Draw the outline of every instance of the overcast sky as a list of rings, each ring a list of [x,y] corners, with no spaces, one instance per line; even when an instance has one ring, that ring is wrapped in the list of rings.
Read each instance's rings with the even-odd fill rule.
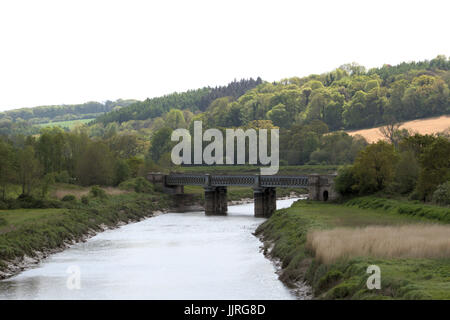
[[[385,63],[394,64],[404,61],[431,59],[439,54],[450,55],[449,24],[450,1],[446,0],[406,1],[335,1],[251,1],[245,0],[165,1],[93,1],[39,1],[1,0],[0,5],[0,110],[41,105],[81,103],[92,100],[99,101],[127,98],[143,99],[168,93],[207,86],[224,85],[236,78],[261,77],[268,81],[330,71],[342,64],[354,61],[369,67],[380,66]]]

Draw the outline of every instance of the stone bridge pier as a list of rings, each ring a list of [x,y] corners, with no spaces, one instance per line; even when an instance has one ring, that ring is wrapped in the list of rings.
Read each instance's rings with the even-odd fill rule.
[[[228,210],[227,205],[227,187],[205,187],[205,215],[226,215]]]
[[[276,209],[276,188],[254,188],[254,211],[255,217],[262,217],[267,218],[271,216]]]

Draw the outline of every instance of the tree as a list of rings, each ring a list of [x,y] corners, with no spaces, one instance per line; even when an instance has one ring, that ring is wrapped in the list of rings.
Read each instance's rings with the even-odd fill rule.
[[[169,127],[165,127],[155,132],[151,140],[151,144],[148,155],[154,162],[158,162],[161,157],[164,153],[170,152],[172,145],[171,139],[172,129],[168,128]]]
[[[5,200],[6,195],[7,187],[13,180],[15,171],[14,168],[14,155],[12,147],[7,143],[0,138],[0,184],[2,199]]]
[[[334,186],[336,191],[340,193],[342,195],[347,195],[352,194],[356,192],[357,184],[353,167],[351,166],[347,166],[343,167],[338,170],[338,174],[335,180],[335,184]]]
[[[354,168],[355,177],[358,182],[358,188],[361,193],[368,193],[383,190],[393,181],[396,164],[398,157],[392,145],[387,143],[384,141],[380,141],[366,147],[358,156],[355,161]]]
[[[398,137],[397,132],[402,124],[399,122],[395,122],[395,120],[390,120],[386,125],[379,128],[380,133],[381,133],[386,140],[395,145],[396,147],[398,142],[396,138]]]
[[[414,190],[416,185],[420,170],[420,166],[413,152],[409,150],[402,152],[399,156],[399,160],[396,166],[395,173],[395,178],[394,182],[392,186],[393,191],[403,194],[409,193]]]
[[[267,112],[266,117],[272,121],[274,125],[281,127],[288,127],[289,123],[293,120],[292,119],[287,112],[285,107],[284,105],[280,103]]]
[[[440,184],[434,192],[433,195],[433,202],[440,205],[450,205],[450,181],[447,181],[446,183]]]
[[[17,154],[17,163],[18,173],[17,175],[18,181],[22,188],[22,195],[30,195],[32,187],[37,182],[41,172],[41,168],[38,160],[35,156],[35,152],[32,146],[28,145],[23,149],[19,150]]]
[[[41,194],[42,198],[44,198],[46,197],[48,192],[51,185],[55,183],[55,174],[53,173],[49,173],[45,175],[44,176],[41,181]]]
[[[114,136],[108,140],[109,148],[115,155],[117,157],[124,159],[135,156],[141,151],[141,146],[139,143],[138,137],[134,134],[120,134]]]
[[[52,172],[59,172],[63,169],[64,163],[64,159],[66,148],[66,134],[61,128],[57,127],[51,127],[42,129],[41,134],[36,144],[36,155],[43,167],[44,175]]]
[[[180,128],[186,128],[186,123],[183,112],[181,110],[175,109],[171,109],[166,115],[166,120],[165,122],[168,127],[174,130]]]
[[[448,139],[441,137],[437,137],[435,141],[425,149],[420,159],[421,169],[417,185],[417,189],[420,199],[427,201],[431,199],[433,193],[436,189],[438,185],[447,181],[450,180],[450,142]]]
[[[144,164],[144,160],[135,156],[126,160],[127,163],[130,170],[130,176],[134,178],[137,177],[138,174],[140,169]]]
[[[119,185],[122,182],[130,178],[130,169],[127,162],[124,160],[118,160],[116,163],[114,173],[115,171],[115,176],[114,183],[115,185]]]
[[[114,172],[113,174],[114,164],[112,155],[108,147],[104,142],[98,141],[91,141],[88,145],[77,164],[76,172],[77,178],[81,184],[86,186],[91,185],[109,185],[113,182]]]

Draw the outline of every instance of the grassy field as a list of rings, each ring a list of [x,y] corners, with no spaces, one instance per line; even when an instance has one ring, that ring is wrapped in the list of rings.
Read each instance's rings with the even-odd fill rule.
[[[58,126],[62,128],[66,128],[70,129],[74,127],[75,125],[80,124],[85,124],[95,119],[96,118],[92,118],[90,119],[83,119],[66,121],[62,121],[45,123],[39,124],[40,128],[41,127]]]
[[[432,259],[414,258],[375,258],[370,249],[378,244],[385,245],[385,233],[374,234],[370,243],[365,244],[363,254],[358,251],[356,255],[351,254],[326,263],[315,257],[315,249],[308,235],[318,230],[325,231],[341,228],[357,230],[368,227],[388,228],[404,226],[414,226],[419,229],[423,226],[436,225],[446,228],[442,235],[450,234],[450,226],[438,218],[433,220],[424,216],[401,214],[392,208],[388,210],[381,208],[362,208],[355,205],[324,203],[305,201],[298,201],[291,208],[279,210],[256,230],[256,234],[263,236],[265,243],[265,251],[269,252],[272,243],[271,255],[281,260],[283,269],[280,277],[288,286],[299,280],[306,280],[312,287],[316,297],[327,299],[450,299],[450,257]],[[381,268],[381,290],[369,290],[365,285],[369,276],[366,272],[368,266],[375,264]],[[337,249],[343,245],[335,238],[326,244]],[[326,252],[334,254],[333,248],[327,247]],[[351,241],[362,241],[360,237]],[[440,208],[436,208],[439,213]]]

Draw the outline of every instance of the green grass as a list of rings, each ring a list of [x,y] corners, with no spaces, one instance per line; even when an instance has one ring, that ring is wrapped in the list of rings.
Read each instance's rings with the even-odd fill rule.
[[[373,209],[377,209],[392,213],[397,213],[402,215],[406,215],[425,218],[448,223],[450,222],[450,207],[440,207],[435,205],[425,204],[418,201],[411,201],[388,199],[371,196],[366,196],[353,199],[346,202],[346,205],[365,209],[369,208]]]
[[[93,120],[95,120],[95,118],[91,118],[89,119],[83,119],[64,121],[60,121],[45,123],[39,124],[40,127],[47,127],[54,126],[58,126],[62,128],[66,128],[70,129],[74,127],[75,125],[80,124],[84,124],[88,123]]]
[[[60,218],[65,209],[16,209],[14,210],[0,210],[0,217],[6,220],[8,227],[0,228],[0,234],[4,233],[6,229],[12,226],[17,227],[28,225],[32,225],[38,222],[47,221]]]
[[[274,244],[271,254],[281,260],[283,269],[280,279],[288,285],[299,280],[306,280],[312,285],[315,297],[329,299],[450,299],[450,259],[377,259],[365,257],[341,260],[333,264],[327,265],[314,260],[312,253],[306,247],[306,234],[313,229],[328,229],[336,227],[361,227],[375,225],[394,225],[435,222],[423,216],[413,216],[400,214],[393,210],[386,210],[382,208],[372,209],[365,209],[354,206],[306,201],[297,201],[291,208],[279,210],[269,219],[257,228],[256,234],[264,236],[266,253],[270,243]],[[368,277],[367,268],[371,263],[379,266],[381,270],[381,290],[368,290],[365,285]]]

